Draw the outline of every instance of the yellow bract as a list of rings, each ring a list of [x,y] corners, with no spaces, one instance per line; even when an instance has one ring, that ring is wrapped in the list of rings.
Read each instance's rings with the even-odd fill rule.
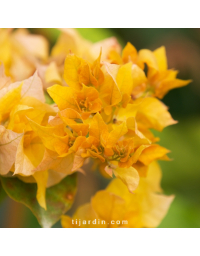
[[[81,115],[83,119],[87,119],[90,115],[91,113],[95,113],[101,110],[101,104],[102,106],[101,100],[100,100],[98,91],[94,88],[83,85],[81,90],[76,90],[70,87],[63,87],[59,85],[55,85],[49,88],[48,87],[48,92],[58,106],[59,109],[62,110],[69,108],[74,110],[81,114]]]
[[[91,200],[90,204],[82,205],[71,218],[68,216],[63,216],[61,221],[63,228],[85,228],[83,227],[114,228],[122,227],[131,228],[143,228],[141,227],[150,228],[157,227],[160,223],[166,214],[170,205],[174,198],[174,196],[167,196],[160,194],[162,190],[160,187],[161,171],[156,161],[149,166],[147,177],[140,179],[139,187],[130,194],[126,187],[120,180],[116,179],[111,182],[106,189],[98,192],[95,195]]]
[[[173,198],[164,196],[156,193],[161,191],[159,186],[160,178],[160,169],[154,160],[170,160],[167,155],[170,151],[155,143],[160,140],[152,134],[151,129],[161,131],[167,126],[177,123],[170,114],[167,107],[160,100],[171,89],[187,85],[191,80],[184,81],[176,78],[178,72],[168,69],[165,47],[161,47],[153,51],[146,49],[136,50],[132,44],[128,43],[120,54],[120,46],[114,37],[95,44],[84,39],[73,30],[65,29],[48,57],[46,41],[40,36],[30,35],[26,30],[18,30],[13,32],[9,30],[0,30],[0,58],[3,62],[0,66],[0,175],[6,175],[11,172],[25,182],[36,182],[38,188],[36,196],[39,204],[46,210],[45,192],[47,187],[57,184],[65,177],[79,170],[90,158],[96,163],[104,176],[118,178],[111,182],[106,190],[98,192],[92,199],[91,203],[81,207],[72,218],[83,218],[87,220],[94,218],[106,223],[98,223],[97,227],[156,227],[164,216]],[[62,221],[63,227],[76,227],[78,223],[72,224],[70,217],[63,217]],[[47,89],[46,99],[55,103],[48,106],[45,102],[44,88]],[[96,227],[94,223],[85,223],[86,227]],[[122,222],[127,219],[128,225]],[[111,220],[116,221],[112,226]],[[19,77],[23,77],[22,82]],[[38,71],[34,72],[37,67]]]
[[[110,62],[114,64],[120,64],[130,63],[134,66],[131,67],[136,67],[133,76],[137,75],[137,70],[141,70],[139,71],[141,80],[137,82],[135,88],[132,92],[134,97],[138,97],[141,93],[157,97],[161,99],[167,94],[169,90],[187,85],[192,81],[190,80],[185,81],[176,78],[178,72],[173,70],[168,70],[167,60],[165,47],[163,46],[159,48],[152,52],[151,50],[143,49],[138,52],[132,44],[128,43],[122,52],[122,57],[119,53],[112,50],[110,53],[109,58]],[[145,64],[146,64],[148,68],[147,76],[146,80],[144,73],[142,75],[142,70],[144,70]]]
[[[31,76],[35,72],[38,62],[47,60],[48,56],[48,50],[49,46],[47,40],[43,36],[30,34],[27,29],[19,29],[15,30],[9,29],[0,29],[0,59],[3,63],[5,67],[6,74],[11,76],[14,81],[17,81],[25,79]]]

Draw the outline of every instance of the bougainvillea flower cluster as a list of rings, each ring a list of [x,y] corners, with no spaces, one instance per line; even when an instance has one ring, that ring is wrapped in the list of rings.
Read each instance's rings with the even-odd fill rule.
[[[153,130],[161,131],[166,127],[177,122],[171,116],[166,106],[160,101],[170,89],[187,85],[191,80],[184,81],[176,78],[177,71],[168,69],[165,48],[161,47],[153,51],[145,49],[139,51],[129,42],[122,51],[115,37],[94,44],[84,39],[74,30],[62,30],[60,37],[48,57],[48,44],[42,36],[33,35],[24,30],[0,30],[0,122],[0,175],[6,179],[16,178],[30,186],[36,182],[37,190],[36,198],[41,208],[48,212],[47,196],[46,191],[49,187],[57,186],[67,177],[78,171],[84,173],[84,164],[90,160],[95,164],[104,177],[113,179],[106,190],[100,191],[92,198],[90,203],[82,206],[74,214],[73,219],[81,219],[86,221],[83,225],[72,224],[72,218],[68,216],[62,216],[62,227],[156,227],[164,217],[174,196],[164,196],[160,187],[161,172],[156,160],[170,160],[167,155],[170,151],[158,144],[159,138],[154,136]],[[93,225],[91,221],[88,225],[87,219],[100,219],[104,224]],[[129,221],[123,225],[122,220]],[[51,105],[47,103],[51,97]],[[111,226],[111,220],[116,221]]]

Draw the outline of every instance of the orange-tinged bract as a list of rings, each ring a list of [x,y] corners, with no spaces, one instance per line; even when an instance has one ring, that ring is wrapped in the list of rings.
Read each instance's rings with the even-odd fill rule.
[[[109,55],[108,59],[109,59],[111,63],[119,64],[119,65],[127,63],[133,64],[132,69],[134,69],[134,64],[136,64],[140,74],[141,80],[141,84],[135,84],[135,88],[132,92],[132,97],[136,98],[142,94],[153,96],[161,99],[167,94],[169,90],[180,87],[185,86],[191,82],[191,80],[184,81],[176,78],[178,72],[172,69],[168,69],[166,53],[165,47],[163,46],[159,48],[154,51],[146,50],[148,49],[143,49],[138,52],[135,48],[131,43],[127,43],[127,44],[123,51],[121,55],[116,51],[112,50]],[[142,69],[143,71],[146,63],[148,69],[147,74],[147,78],[144,80],[142,80]]]
[[[90,203],[81,207],[72,218],[91,218],[105,220],[105,225],[86,224],[85,227],[111,227],[110,220],[128,220],[128,224],[114,222],[113,227],[156,227],[165,215],[173,198],[155,194],[161,191],[159,186],[160,178],[160,170],[155,160],[170,160],[167,155],[170,151],[157,144],[158,138],[153,135],[151,129],[161,131],[166,127],[176,123],[170,114],[167,107],[160,100],[171,89],[187,85],[191,80],[184,81],[176,78],[177,71],[168,69],[165,48],[161,47],[154,51],[144,49],[137,52],[134,46],[128,43],[120,55],[120,47],[116,40],[112,38],[96,44],[91,43],[82,38],[74,30],[63,30],[58,42],[53,48],[50,59],[46,51],[46,44],[42,37],[32,36],[23,30],[12,32],[8,30],[0,30],[1,37],[0,47],[0,108],[0,175],[6,175],[10,172],[24,182],[37,182],[37,193],[36,197],[40,206],[46,209],[46,188],[57,184],[65,177],[77,171],[91,158],[97,165],[104,177],[115,178],[105,191],[98,192],[93,198]],[[77,223],[73,225],[70,217],[64,216],[62,220],[63,227],[78,227]],[[50,105],[45,103],[44,87],[54,103]],[[15,74],[19,67],[23,78],[16,80]],[[19,51],[19,45],[15,46],[15,37],[24,48]],[[25,50],[31,55],[29,59],[23,58]],[[31,70],[25,70],[26,60],[31,66]],[[148,69],[147,76],[144,71],[146,64]],[[32,39],[36,48],[30,46]],[[18,68],[17,60],[21,63]],[[46,61],[45,65],[40,60]],[[34,73],[35,68],[39,69]]]

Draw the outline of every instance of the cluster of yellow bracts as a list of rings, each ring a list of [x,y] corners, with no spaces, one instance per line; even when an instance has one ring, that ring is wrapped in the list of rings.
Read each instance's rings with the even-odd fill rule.
[[[123,50],[115,38],[110,38],[94,44],[80,37],[75,30],[62,30],[60,37],[49,55],[47,40],[41,36],[29,34],[26,30],[0,30],[0,122],[0,175],[7,175],[11,173],[23,181],[29,183],[37,183],[37,199],[42,208],[46,208],[45,194],[46,188],[58,183],[65,177],[77,171],[83,171],[81,168],[88,159],[93,160],[104,177],[115,177],[105,191],[100,191],[93,197],[90,203],[80,207],[72,218],[85,220],[92,219],[105,220],[105,225],[88,223],[80,227],[156,227],[164,217],[174,197],[162,195],[160,186],[161,172],[156,160],[168,160],[168,150],[156,143],[160,139],[154,136],[150,129],[161,131],[167,126],[176,123],[171,116],[167,108],[160,100],[171,89],[187,85],[190,81],[184,81],[176,78],[177,71],[168,69],[165,48],[161,47],[153,51],[143,49],[138,52],[132,44],[128,43]],[[63,227],[77,227],[69,216],[63,216],[62,221]],[[47,104],[45,98],[47,92],[54,104]],[[119,221],[111,226],[111,220]],[[119,220],[128,220],[124,225]]]

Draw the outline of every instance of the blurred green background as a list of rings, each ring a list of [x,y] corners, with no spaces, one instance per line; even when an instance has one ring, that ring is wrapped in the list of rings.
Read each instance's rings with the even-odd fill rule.
[[[163,101],[169,108],[174,119],[180,122],[176,125],[165,128],[163,132],[159,134],[160,139],[160,144],[171,150],[170,157],[174,160],[169,162],[160,161],[163,173],[162,186],[166,195],[175,194],[175,199],[171,206],[167,215],[160,225],[160,228],[200,228],[200,70],[200,29],[123,29],[79,29],[78,30],[85,38],[95,42],[111,36],[116,36],[123,47],[129,40],[138,50],[145,48],[153,50],[163,45],[166,47],[168,62],[168,67],[176,69],[180,71],[178,77],[182,79],[193,79],[192,83],[185,87],[171,91],[163,100]],[[0,204],[0,227],[39,227],[37,220],[27,208],[7,198]],[[73,208],[68,212],[72,214],[78,205],[90,201],[90,197],[99,189],[104,189],[109,181],[105,180],[96,172],[90,172],[90,166],[86,166],[87,172],[87,176],[79,175],[79,189]],[[30,29],[31,33],[43,34],[48,38],[52,47],[60,33],[57,29]],[[53,227],[60,227],[60,223],[58,223]]]

